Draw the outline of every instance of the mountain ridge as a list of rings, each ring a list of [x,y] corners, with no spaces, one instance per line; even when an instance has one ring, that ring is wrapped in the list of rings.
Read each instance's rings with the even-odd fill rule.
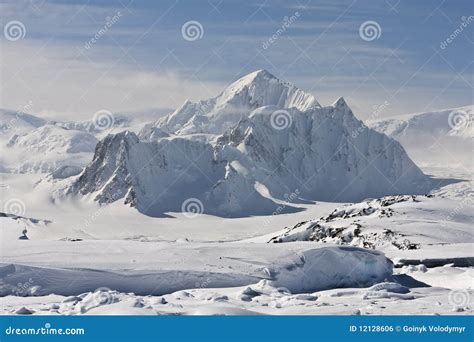
[[[289,108],[296,108],[303,111],[320,105],[313,95],[306,93],[300,89],[288,83],[281,81],[267,71],[262,69],[249,74],[242,77],[228,86],[217,96],[209,99],[196,102],[186,100],[180,108],[156,122],[156,126],[170,133],[180,134],[205,133],[222,134],[225,130],[234,125],[251,110],[264,106],[273,105],[280,109]]]

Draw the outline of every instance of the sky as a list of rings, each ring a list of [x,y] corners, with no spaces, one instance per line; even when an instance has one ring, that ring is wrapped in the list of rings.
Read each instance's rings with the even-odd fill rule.
[[[64,120],[88,120],[99,110],[118,112],[146,112],[158,116],[179,106],[187,99],[195,101],[216,96],[227,85],[246,74],[259,69],[266,69],[277,77],[313,94],[322,105],[329,105],[342,95],[359,118],[367,120],[411,113],[464,106],[473,104],[474,2],[459,0],[414,1],[410,0],[287,1],[225,1],[221,0],[183,1],[168,0],[160,1],[78,1],[17,0],[0,2],[2,34],[0,38],[1,76],[0,108],[26,111],[42,117]]]

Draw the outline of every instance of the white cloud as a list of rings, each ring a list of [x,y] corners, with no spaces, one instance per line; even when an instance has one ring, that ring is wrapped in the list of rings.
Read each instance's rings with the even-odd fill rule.
[[[27,36],[23,41],[9,42],[2,40],[1,68],[2,90],[0,107],[15,109],[23,108],[28,101],[33,101],[33,111],[50,117],[87,119],[97,110],[123,111],[150,108],[177,108],[186,98],[197,100],[214,96],[237,77],[256,69],[267,68],[278,77],[314,94],[322,104],[329,104],[340,96],[346,97],[360,118],[369,117],[373,107],[388,100],[391,104],[381,116],[432,109],[463,106],[466,98],[472,98],[472,88],[456,75],[440,60],[412,77],[424,60],[420,60],[417,51],[401,45],[394,56],[390,44],[370,44],[360,39],[358,32],[359,20],[353,16],[333,24],[325,17],[317,21],[310,20],[310,12],[318,12],[318,8],[309,7],[295,23],[268,49],[263,51],[261,45],[280,25],[282,18],[276,17],[270,20],[264,15],[255,16],[248,25],[231,25],[221,18],[205,22],[205,37],[195,44],[180,39],[180,24],[173,21],[147,29],[156,19],[151,12],[139,7],[130,12],[118,6],[88,6],[53,3],[44,1],[39,10],[16,1],[0,5],[4,17],[23,20],[27,29]],[[84,45],[102,27],[106,16],[111,16],[119,10],[123,11],[123,18],[90,49],[85,52]],[[472,71],[467,69],[463,77],[472,82]],[[332,11],[332,3],[322,4]],[[437,72],[438,65],[445,67]],[[378,71],[370,77],[374,68]],[[178,15],[177,10],[169,16]]]
[[[196,100],[216,95],[224,85],[216,82],[201,82],[194,78],[190,80],[168,68],[148,71],[119,62],[116,64],[90,61],[77,51],[66,45],[49,45],[41,50],[41,44],[34,44],[30,41],[27,43],[12,44],[5,46],[2,56],[1,70],[2,78],[2,95],[0,107],[14,109],[21,108],[29,101],[33,101],[33,112],[64,119],[88,119],[96,110],[105,109],[113,111],[137,110],[145,108],[176,108],[186,99]]]

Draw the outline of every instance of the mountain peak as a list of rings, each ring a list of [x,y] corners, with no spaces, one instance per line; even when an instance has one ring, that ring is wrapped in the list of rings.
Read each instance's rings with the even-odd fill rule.
[[[246,87],[248,87],[253,84],[258,83],[266,83],[276,80],[273,82],[278,82],[278,79],[271,73],[264,69],[261,69],[250,73],[240,78],[236,81],[231,84],[227,89],[235,93],[240,91]]]
[[[193,103],[187,102],[179,109],[174,112],[160,122],[160,127],[168,132],[178,134],[206,133],[221,134],[227,129],[235,125],[242,118],[250,115],[252,111],[260,107],[273,106],[279,109],[289,109],[294,108],[302,112],[314,108],[321,107],[317,100],[310,94],[285,81],[281,81],[265,69],[260,69],[242,77],[225,88],[223,92],[213,98]]]
[[[333,104],[333,107],[340,108],[350,108],[343,97],[339,97]]]
[[[260,69],[242,77],[227,87],[217,98],[217,104],[229,103],[235,101],[236,97],[240,98],[239,102],[248,102],[254,108],[261,106],[272,105],[282,108],[289,108],[293,107],[303,111],[311,107],[320,106],[314,97],[310,94],[306,93],[292,84],[280,80],[268,71],[264,69]]]
[[[250,78],[254,79],[261,78],[273,79],[277,79],[277,77],[270,73],[268,70],[264,69],[260,69],[250,73],[243,77],[241,78]]]

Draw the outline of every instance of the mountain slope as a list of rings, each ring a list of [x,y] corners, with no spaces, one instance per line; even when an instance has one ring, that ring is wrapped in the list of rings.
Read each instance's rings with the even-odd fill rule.
[[[230,130],[217,140],[217,147],[222,151],[223,159],[237,159],[257,181],[265,185],[273,196],[284,199],[284,194],[292,193],[297,190],[305,198],[312,200],[341,201],[354,201],[369,197],[378,197],[383,194],[394,193],[424,192],[427,188],[427,181],[422,173],[407,156],[400,144],[382,134],[366,129],[355,138],[351,138],[351,132],[366,126],[354,116],[344,100],[340,99],[332,106],[301,112],[295,109],[289,111],[293,122],[287,129],[277,130],[271,125],[274,108],[265,107],[255,110],[247,120],[243,120],[234,128]]]
[[[183,203],[188,199],[194,199],[198,206],[206,205],[198,210],[214,214],[232,216],[236,210],[232,209],[231,204],[225,205],[230,197],[231,190],[227,188],[219,193],[219,181],[223,181],[227,185],[232,183],[228,180],[234,177],[225,161],[216,159],[213,148],[209,143],[180,138],[164,139],[157,142],[140,142],[138,138],[134,133],[126,131],[115,135],[109,135],[97,145],[93,161],[85,169],[67,192],[75,194],[94,194],[94,199],[100,203],[111,203],[123,197],[124,202],[135,207],[141,212],[154,216],[158,216],[170,211],[182,211]],[[246,215],[256,214],[262,211],[261,205],[266,201],[262,196],[256,195],[259,206],[246,208]],[[240,191],[234,202],[243,203],[243,196],[247,197],[248,193]],[[240,178],[235,185],[235,189],[242,189],[243,182]],[[248,184],[246,188],[249,192],[253,190],[248,188],[252,184]]]

